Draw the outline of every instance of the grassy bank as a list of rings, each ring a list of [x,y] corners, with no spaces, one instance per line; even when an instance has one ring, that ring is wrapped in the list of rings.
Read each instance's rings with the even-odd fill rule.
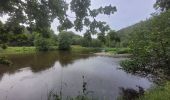
[[[130,52],[130,49],[128,48],[92,48],[84,47],[77,45],[72,45],[71,47],[71,51],[75,52],[88,51],[95,51],[102,52],[100,51],[105,50],[105,52],[112,54],[126,54]],[[8,47],[8,48],[4,50],[2,49],[0,49],[0,55],[13,54],[20,54],[33,53],[37,52],[37,51],[35,47]],[[56,50],[59,48],[55,47],[52,47],[51,51],[52,50]]]
[[[0,53],[1,55],[10,54],[17,54],[30,53],[35,53],[36,51],[35,47],[8,47],[8,48],[4,50],[0,49]]]
[[[151,91],[146,92],[144,96],[143,96],[138,100],[170,100],[170,82],[167,82],[164,86],[160,86],[150,90]]]
[[[34,47],[8,47],[8,48],[4,50],[0,48],[0,55],[15,54],[22,54],[33,53],[37,52],[36,48]],[[88,51],[97,50],[97,48],[88,48],[76,45],[72,46],[71,47],[71,51],[77,52],[84,51]],[[55,47],[52,47],[52,50],[56,50],[59,48]]]

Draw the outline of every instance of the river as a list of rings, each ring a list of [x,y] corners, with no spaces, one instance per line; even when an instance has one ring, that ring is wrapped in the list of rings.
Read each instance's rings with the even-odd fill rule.
[[[90,53],[81,52],[77,53],[69,52],[49,52],[47,53],[25,54],[12,55],[7,57],[14,63],[11,67],[0,66],[0,100],[47,100],[47,99],[51,93],[60,94],[64,98],[77,96],[83,93],[82,86],[85,81],[87,83],[86,87],[86,91],[88,95],[101,100],[116,100],[116,98],[122,94],[123,90],[127,89],[134,90],[138,90],[138,86],[142,87],[145,90],[151,87],[152,83],[146,78],[141,77],[133,75],[124,71],[120,69],[119,62],[124,58],[116,58],[104,56],[100,56],[94,55]]]

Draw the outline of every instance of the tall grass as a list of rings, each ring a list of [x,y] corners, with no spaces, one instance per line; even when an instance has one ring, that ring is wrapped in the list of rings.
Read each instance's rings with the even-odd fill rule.
[[[170,100],[170,82],[167,82],[164,86],[160,86],[153,89],[145,93],[145,95],[139,98],[141,99],[138,100]]]

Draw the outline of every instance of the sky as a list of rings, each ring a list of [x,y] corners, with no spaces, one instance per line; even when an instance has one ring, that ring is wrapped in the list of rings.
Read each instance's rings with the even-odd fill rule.
[[[150,17],[153,12],[155,12],[153,6],[156,1],[157,0],[91,0],[91,8],[99,8],[100,6],[104,6],[109,5],[116,6],[117,10],[118,11],[114,14],[109,16],[103,15],[98,16],[97,19],[98,20],[107,22],[107,23],[111,28],[113,30],[119,30],[126,27],[134,24],[142,20],[144,20]],[[55,21],[51,24],[51,28],[55,31],[53,32],[58,33],[57,28],[57,27],[59,24],[57,20],[53,20]],[[68,15],[75,17],[74,16],[74,14],[69,11],[68,10]],[[83,35],[83,34],[85,30],[81,32],[76,32],[78,34]],[[0,19],[0,20],[5,21],[6,19],[6,15],[5,17]],[[75,30],[73,29],[71,29],[69,30],[75,32]],[[65,1],[69,2],[72,0],[67,0]],[[72,18],[71,20],[73,20]]]
[[[153,7],[154,4],[156,0],[91,0],[91,8],[99,8],[101,6],[105,7],[103,6],[109,5],[116,6],[117,10],[117,12],[115,12],[115,14],[109,16],[103,15],[98,16],[97,19],[98,20],[105,21],[111,28],[111,29],[115,30],[119,30],[126,27],[134,24],[142,20],[144,20],[150,17],[153,12],[154,14],[155,10]],[[57,30],[56,28],[58,24],[58,22],[56,19],[52,24],[51,26],[54,31],[57,32]],[[74,16],[74,14],[69,11],[68,10],[68,14],[72,16]],[[83,35],[84,31],[80,32],[76,32],[81,35]],[[70,29],[70,31],[71,31],[75,32],[75,31],[74,29]],[[70,2],[70,0],[67,0],[67,2]]]

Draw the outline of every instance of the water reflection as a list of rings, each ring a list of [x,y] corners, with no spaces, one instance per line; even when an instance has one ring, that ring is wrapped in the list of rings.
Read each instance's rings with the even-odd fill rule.
[[[91,92],[91,94],[100,100],[106,99],[109,100],[115,100],[120,94],[120,92],[124,90],[124,95],[127,88],[130,88],[138,91],[138,88],[136,88],[136,85],[140,86],[145,89],[149,88],[153,84],[147,80],[147,79],[132,75],[127,73],[122,70],[118,70],[120,58],[102,57],[93,55],[86,53],[61,52],[50,52],[46,53],[42,53],[25,55],[17,55],[9,56],[9,58],[14,63],[12,67],[6,67],[0,66],[0,100],[47,100],[49,92],[53,91],[58,94],[62,90],[63,97],[72,97],[77,96],[81,92],[82,88],[83,81],[82,76],[86,77],[85,81],[87,85],[87,90]],[[121,90],[119,87],[125,87]]]
[[[37,72],[48,69],[49,68],[53,66],[54,66],[55,62],[59,61],[59,63],[60,63],[62,67],[66,67],[67,65],[72,64],[75,60],[80,59],[86,59],[91,56],[92,56],[92,55],[80,53],[78,54],[70,52],[64,51],[60,51],[56,52],[51,52],[31,54],[15,55],[10,55],[9,54],[8,59],[13,62],[13,65],[9,67],[1,65],[0,66],[0,75],[1,77],[3,73],[7,73],[11,74],[16,73],[14,72],[21,68],[30,67],[33,72]]]
[[[122,100],[137,100],[140,96],[144,95],[145,90],[144,92],[144,90],[145,89],[140,86],[135,86],[139,89],[128,88],[120,87],[120,91],[121,89],[120,94],[120,95],[119,99]]]

